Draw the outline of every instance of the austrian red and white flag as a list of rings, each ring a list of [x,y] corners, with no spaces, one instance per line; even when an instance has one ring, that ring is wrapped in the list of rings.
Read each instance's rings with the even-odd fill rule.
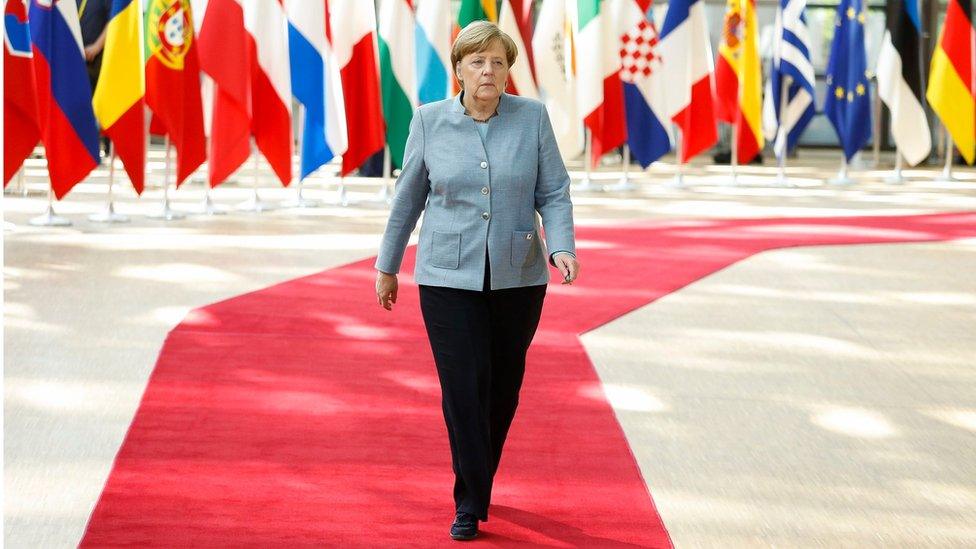
[[[271,167],[283,185],[287,186],[292,180],[292,148],[290,63],[288,48],[288,30],[287,15],[279,0],[245,0],[244,7],[245,27],[249,35],[249,48],[251,91],[251,130],[258,148],[268,161]]]
[[[214,87],[209,149],[209,183],[213,188],[224,181],[246,161],[250,154],[251,112],[251,88],[250,49],[252,40],[244,26],[244,10],[240,0],[208,0],[198,38],[200,68],[212,79]]]
[[[380,90],[376,19],[374,3],[368,0],[328,0],[335,58],[340,68],[348,132],[348,147],[342,158],[341,175],[346,176],[364,163],[369,157],[383,149],[385,145],[385,128]]]
[[[517,46],[518,58],[509,73],[509,91],[518,95],[538,99],[539,95],[535,80],[531,59],[531,50],[527,45],[531,44],[532,31],[531,26],[531,17],[524,17],[531,14],[527,10],[531,8],[532,0],[503,0],[498,24],[501,30],[510,36]]]

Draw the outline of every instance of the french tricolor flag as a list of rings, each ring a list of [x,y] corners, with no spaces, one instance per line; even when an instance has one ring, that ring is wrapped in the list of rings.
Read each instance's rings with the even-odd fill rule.
[[[74,0],[31,0],[28,17],[31,36],[33,40],[34,67],[37,87],[38,119],[47,159],[52,189],[57,198],[61,199],[97,165],[99,160],[98,131],[92,107],[92,96],[85,64],[77,7]]]
[[[704,0],[672,0],[669,5],[661,33],[660,48],[668,89],[667,113],[681,130],[681,143],[680,158],[684,162],[717,143],[717,127],[713,104],[713,59],[708,33]]]
[[[304,122],[301,146],[301,178],[303,179],[335,157],[343,154],[347,148],[346,119],[339,67],[332,51],[332,42],[327,0],[306,0],[299,2],[288,2],[287,7],[292,92],[304,108]]]

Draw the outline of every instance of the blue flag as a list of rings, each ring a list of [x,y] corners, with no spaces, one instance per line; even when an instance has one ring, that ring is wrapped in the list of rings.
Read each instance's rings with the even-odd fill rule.
[[[836,130],[846,157],[849,161],[869,140],[872,134],[871,111],[864,32],[867,10],[865,0],[841,0],[837,10],[834,35],[826,75],[827,92],[824,107],[824,112]]]

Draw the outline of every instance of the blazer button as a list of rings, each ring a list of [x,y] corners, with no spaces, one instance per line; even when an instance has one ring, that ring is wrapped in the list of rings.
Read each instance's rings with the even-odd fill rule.
[[[490,214],[488,212],[484,212],[483,214],[482,212],[482,217],[484,220],[488,220],[490,218]]]
[[[486,161],[482,161],[480,164],[480,166],[482,169],[486,169],[488,167],[488,163]]]
[[[484,187],[480,190],[483,195],[487,195],[489,194],[489,190],[488,187]]]

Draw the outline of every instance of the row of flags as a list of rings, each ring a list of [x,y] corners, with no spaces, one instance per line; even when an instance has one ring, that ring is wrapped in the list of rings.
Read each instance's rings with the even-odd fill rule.
[[[475,20],[491,20],[516,41],[520,54],[510,73],[508,92],[540,99],[547,105],[562,155],[570,159],[584,151],[583,127],[591,137],[590,162],[625,144],[644,168],[674,148],[683,163],[717,143],[719,120],[733,125],[738,162],[747,163],[770,141],[778,157],[792,149],[816,111],[805,0],[778,1],[772,60],[763,86],[755,0],[728,0],[718,56],[713,58],[703,0],[670,0],[660,32],[650,16],[651,0],[461,0],[456,19],[451,17],[451,0],[377,0],[304,0],[113,0],[100,81],[92,97],[87,86],[75,0],[5,0],[5,182],[9,181],[39,139],[46,145],[53,189],[59,199],[98,164],[98,132],[109,135],[138,193],[142,191],[145,167],[145,106],[153,113],[149,132],[168,136],[176,151],[178,184],[208,159],[210,186],[224,182],[257,148],[284,186],[292,181],[292,97],[301,104],[301,179],[340,155],[344,176],[387,146],[393,168],[401,167],[410,119],[418,105],[447,98],[459,90],[449,59],[451,45],[460,28]],[[976,155],[976,89],[970,0],[950,0],[926,87],[922,79],[921,25],[917,0],[893,0],[886,4],[886,28],[877,73],[879,95],[892,112],[892,132],[901,155],[913,165],[928,157],[931,145],[924,106],[928,101],[969,163]],[[864,31],[866,0],[840,0],[826,76],[828,91],[822,110],[836,130],[848,160],[870,140],[872,128]],[[212,88],[212,107],[203,108],[201,73]],[[194,20],[193,3],[202,4],[202,23]]]

